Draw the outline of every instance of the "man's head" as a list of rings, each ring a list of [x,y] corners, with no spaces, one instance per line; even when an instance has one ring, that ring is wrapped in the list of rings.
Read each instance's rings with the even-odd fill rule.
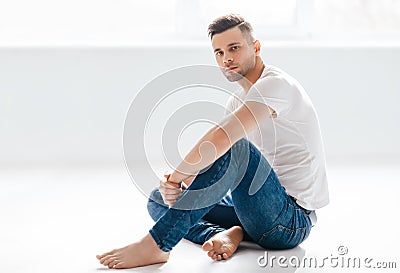
[[[216,59],[218,64],[223,70],[224,75],[228,78],[229,81],[238,81],[254,69],[256,62],[256,57],[259,56],[260,48],[259,42],[254,38],[252,26],[239,15],[230,14],[216,19],[208,26],[208,33],[211,39]]]
[[[251,44],[254,40],[253,29],[249,22],[246,22],[242,16],[235,14],[230,14],[228,15],[222,16],[215,19],[208,27],[208,34],[212,40],[214,35],[221,33],[229,29],[236,27],[238,27],[241,31],[243,35],[248,41]]]

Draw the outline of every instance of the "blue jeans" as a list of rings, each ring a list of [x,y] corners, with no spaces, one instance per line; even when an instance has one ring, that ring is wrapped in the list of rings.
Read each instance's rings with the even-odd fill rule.
[[[301,208],[285,191],[279,181],[277,176],[265,158],[255,146],[245,139],[241,139],[232,146],[230,150],[223,155],[207,168],[198,174],[189,187],[171,208],[165,205],[158,190],[153,190],[148,200],[148,210],[150,215],[156,223],[148,232],[162,251],[169,252],[183,237],[200,245],[217,233],[235,225],[241,226],[245,233],[245,239],[251,240],[266,249],[287,249],[295,247],[307,238],[310,232],[312,225],[309,215],[310,211]],[[199,192],[195,195],[191,193]]]

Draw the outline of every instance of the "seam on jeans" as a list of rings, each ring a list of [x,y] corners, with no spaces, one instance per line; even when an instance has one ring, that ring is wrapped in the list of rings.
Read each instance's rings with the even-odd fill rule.
[[[296,232],[300,230],[303,230],[303,232],[306,227],[299,227],[294,229],[290,228],[287,227],[281,224],[276,225],[281,227],[280,228],[284,229],[284,230],[292,232]]]
[[[303,211],[305,210],[300,207],[299,206],[294,200],[291,201],[295,204],[293,204],[289,202],[288,201],[288,205],[293,207],[294,210],[299,211]]]
[[[302,236],[300,242],[303,242],[305,238],[306,234],[307,230],[306,232],[306,226],[303,230]]]
[[[274,226],[274,227],[267,231],[261,234],[261,235],[257,240],[257,242],[260,242],[271,233],[277,229],[279,224],[277,225]]]
[[[287,204],[293,207],[296,211],[301,211],[303,216],[306,218],[308,218],[312,224],[312,222],[310,216],[310,215],[312,211],[306,210],[298,206],[297,203],[294,202],[296,201],[292,201],[296,204],[296,207],[293,205],[289,203]]]
[[[265,240],[271,234],[277,230],[281,229],[283,233],[284,232],[289,232],[291,236],[290,235],[290,240],[294,238],[298,232],[301,232],[300,237],[300,239],[293,245],[289,247],[291,248],[297,246],[305,240],[306,232],[306,227],[300,228],[294,230],[287,228],[284,226],[280,224],[279,224],[267,232],[263,233],[261,237],[256,241],[258,244],[262,245],[264,239]],[[285,242],[288,243],[289,243],[289,241]]]
[[[312,222],[310,218],[309,214],[308,214],[304,211],[305,210],[299,207],[295,207],[294,205],[290,204],[287,205],[294,207],[293,208],[297,211],[301,211],[301,215],[305,218],[308,218],[311,224]],[[307,228],[308,224],[307,219],[303,219],[306,221],[306,226],[305,224],[304,228]],[[311,226],[312,228],[312,225]]]
[[[292,234],[299,232],[302,232],[300,243],[304,238],[304,235],[306,231],[306,227],[303,227],[294,229],[288,228],[284,226],[281,224],[277,224],[277,225],[262,234],[257,241],[258,242],[260,242],[270,234],[274,232],[276,230],[280,229],[284,232],[288,232]]]
[[[280,223],[275,224],[272,228],[262,234],[257,241],[258,242],[262,242],[263,239],[267,237],[276,230],[280,229],[284,232],[288,232],[292,234],[296,233],[301,232],[301,238],[298,244],[297,245],[301,243],[304,239],[306,232],[307,226],[307,222],[306,220],[306,224],[301,227],[291,228],[287,227],[284,225]],[[296,217],[296,215],[300,210],[304,215],[304,210],[301,208],[292,203],[287,199],[286,202],[287,206],[294,210],[293,216]],[[294,201],[289,198],[293,203]]]

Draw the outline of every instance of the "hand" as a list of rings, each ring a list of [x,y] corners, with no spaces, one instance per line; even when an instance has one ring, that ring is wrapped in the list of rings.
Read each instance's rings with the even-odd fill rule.
[[[164,203],[168,205],[170,207],[175,203],[182,194],[185,188],[187,187],[183,187],[182,182],[176,183],[177,182],[168,181],[168,178],[169,180],[171,174],[170,173],[166,173],[163,178],[160,182],[159,190],[162,196]]]

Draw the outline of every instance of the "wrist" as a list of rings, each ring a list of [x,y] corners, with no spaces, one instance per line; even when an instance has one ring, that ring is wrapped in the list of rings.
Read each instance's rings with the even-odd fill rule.
[[[166,182],[172,186],[179,188],[186,189],[188,188],[188,184],[183,180],[178,181],[173,179],[171,179],[171,175]]]
[[[181,182],[183,179],[182,175],[181,175],[175,171],[171,173],[167,180],[168,182],[175,183],[181,183]]]
[[[167,182],[174,183],[179,183],[181,182],[174,177],[172,176],[174,175],[170,175],[167,180]]]
[[[176,171],[173,171],[168,177],[167,182],[178,184],[185,189],[186,188],[188,187],[196,176],[194,175],[183,175],[183,174]]]

